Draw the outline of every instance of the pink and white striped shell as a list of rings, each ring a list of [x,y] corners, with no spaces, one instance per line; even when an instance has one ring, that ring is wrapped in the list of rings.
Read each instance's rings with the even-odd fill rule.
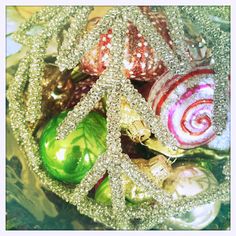
[[[143,94],[155,112],[157,116],[160,116],[162,122],[174,136],[178,143],[179,147],[188,149],[203,145],[208,143],[215,138],[216,135],[213,129],[212,123],[213,113],[213,104],[214,82],[213,76],[214,70],[202,68],[201,69],[197,69],[183,76],[177,75],[173,76],[169,73],[167,73],[149,86],[149,88],[143,88]]]

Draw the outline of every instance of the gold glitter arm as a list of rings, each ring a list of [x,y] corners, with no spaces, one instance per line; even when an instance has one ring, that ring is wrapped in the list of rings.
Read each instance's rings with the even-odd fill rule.
[[[87,197],[85,200],[81,200],[77,205],[77,208],[80,213],[85,215],[93,219],[95,220],[93,221],[98,221],[105,225],[109,228],[111,227],[115,229],[119,229],[113,219],[114,219],[114,217],[111,206],[102,205],[98,203],[94,200],[90,198]]]
[[[183,26],[184,26],[181,15],[177,6],[166,6],[165,8],[164,6],[165,13],[167,17],[168,23],[169,31],[171,38],[174,43],[175,51],[180,59],[180,65],[184,67],[187,71],[191,69],[190,63],[191,59],[188,50],[187,44],[185,39],[184,30]]]
[[[57,139],[64,139],[71,132],[75,129],[77,124],[94,108],[97,102],[101,99],[105,92],[105,89],[101,86],[100,82],[101,83],[103,78],[101,76],[96,82],[91,89],[86,95],[85,97],[81,98],[80,102],[74,107],[72,111],[69,111],[66,117],[57,129]]]
[[[32,40],[34,36],[31,36],[26,34],[31,28],[37,24],[39,24],[41,25],[46,23],[54,17],[61,11],[61,7],[46,7],[32,15],[31,18],[21,25],[20,26],[18,30],[13,34],[13,39],[19,43],[23,44],[24,45],[28,45],[32,43]]]
[[[185,73],[188,69],[190,67],[186,68],[186,63],[182,64],[166,42],[164,40],[156,31],[156,30],[149,20],[141,11],[138,7],[133,6],[131,7],[125,7],[124,6],[123,13],[127,19],[131,21],[138,29],[141,34],[145,37],[147,41],[155,51],[155,57],[156,57],[164,61],[164,62],[171,71],[175,74],[180,74]]]
[[[26,111],[23,95],[24,97],[24,91],[28,78],[27,74],[30,61],[30,56],[27,54],[25,58],[21,60],[17,71],[14,79],[8,91],[9,109],[9,113],[11,121],[12,128],[15,136],[20,146],[24,151],[28,158],[28,163],[33,170],[37,170],[41,162],[39,155],[38,148],[37,144],[32,136],[26,123],[25,116],[25,109]]]
[[[63,42],[58,54],[57,59],[57,63],[60,64],[61,67],[64,62],[64,58],[65,59],[69,57],[71,52],[78,42],[77,43],[78,38],[82,33],[86,26],[87,25],[88,17],[90,13],[93,9],[93,7],[85,6],[81,8],[80,8],[75,12],[74,17],[70,26],[67,31],[63,40]]]
[[[64,7],[58,15],[53,18],[42,31],[39,35],[36,35],[33,39],[30,51],[31,56],[31,60],[29,72],[29,81],[28,94],[27,107],[26,120],[33,124],[40,118],[41,114],[41,108],[42,92],[41,79],[43,78],[45,65],[44,61],[47,45],[49,42],[49,40],[63,28],[70,16],[74,14],[77,8],[69,7]]]
[[[93,46],[97,44],[99,40],[100,34],[105,33],[110,28],[111,28],[115,20],[120,14],[121,10],[118,8],[114,8],[110,10],[109,10],[107,14],[101,19],[92,31],[91,31],[82,38],[77,46],[69,51],[68,52],[69,56],[67,57],[62,56],[64,55],[59,55],[56,62],[60,69],[62,71],[66,69],[71,69],[75,67],[81,60],[81,59],[85,52],[89,51]]]
[[[160,229],[160,227],[167,218],[168,218],[166,213],[168,212],[168,208],[167,211],[164,211],[162,207],[158,204],[154,204],[151,208],[152,208],[150,211],[150,206],[148,210],[145,211],[145,215],[148,216],[138,225],[137,230],[146,230],[150,229],[154,227]],[[148,211],[149,210],[149,213]]]
[[[124,218],[125,206],[125,196],[123,183],[122,178],[122,170],[120,165],[121,159],[121,142],[120,138],[121,134],[120,129],[120,101],[121,97],[119,90],[117,90],[116,86],[108,92],[107,107],[107,128],[108,132],[107,137],[107,155],[109,159],[108,171],[109,177],[109,182],[111,189],[112,205],[114,214],[117,218],[117,222],[124,224],[125,220]]]
[[[20,130],[22,126],[20,122],[21,121],[23,121],[18,117],[22,117],[25,113],[25,109],[23,97],[24,90],[28,79],[28,74],[27,76],[30,61],[30,57],[31,56],[27,55],[20,61],[18,68],[17,73],[16,71],[15,77],[10,86],[8,91],[7,92],[7,97],[9,101],[9,113],[11,121],[11,126],[13,130],[15,136],[18,142],[20,142],[21,138]],[[23,119],[25,125],[25,118],[24,120]]]
[[[85,198],[90,190],[94,187],[97,182],[102,178],[106,171],[108,163],[106,155],[103,154],[98,158],[93,166],[82,180],[76,187],[71,197],[71,200],[77,204]]]
[[[121,86],[123,86],[122,74],[123,58],[125,43],[125,35],[127,27],[127,22],[120,17],[116,21],[113,27],[113,35],[110,60],[112,61],[110,68],[106,71],[107,79],[107,122],[107,154],[109,162],[108,169],[110,188],[111,186],[111,194],[113,213],[115,216],[117,224],[121,227],[129,227],[126,225],[128,221],[125,216],[125,211],[126,207],[125,202],[125,196],[122,176],[121,159],[122,152],[121,145],[121,129],[120,125],[121,92]]]

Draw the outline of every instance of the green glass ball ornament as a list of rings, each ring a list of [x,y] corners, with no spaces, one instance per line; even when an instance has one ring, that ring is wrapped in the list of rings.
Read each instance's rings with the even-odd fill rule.
[[[67,112],[62,112],[57,116],[50,120],[44,129],[40,139],[40,153],[45,168],[51,176],[58,180],[68,183],[76,184],[80,182],[93,165],[100,154],[106,151],[106,118],[95,112],[90,112],[65,139],[61,140],[56,140],[57,130],[59,124],[63,121],[67,114]]]
[[[106,177],[100,184],[96,190],[95,194],[95,198],[96,202],[101,203],[107,205],[111,205],[111,189],[109,183],[109,177]]]
[[[172,174],[164,183],[164,189],[172,194],[174,200],[178,199],[182,197],[190,197],[202,192],[210,188],[218,185],[217,181],[213,174],[207,169],[203,168],[192,163],[181,166],[177,166],[172,173]],[[220,209],[221,203],[220,201],[214,201],[203,205],[195,207],[191,210],[181,215],[172,216],[166,220],[166,224],[172,229],[191,230],[199,230],[204,228],[210,224],[214,220],[218,214]]]

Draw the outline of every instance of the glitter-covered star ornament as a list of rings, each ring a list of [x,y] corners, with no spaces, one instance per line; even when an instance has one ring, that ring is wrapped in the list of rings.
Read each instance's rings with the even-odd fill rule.
[[[215,200],[222,201],[229,201],[229,168],[224,168],[225,180],[214,188],[209,189],[190,198],[181,198],[176,200],[167,192],[160,188],[130,160],[128,156],[122,152],[120,140],[120,103],[121,97],[125,97],[130,105],[138,112],[152,133],[164,144],[174,148],[176,142],[146,102],[123,73],[123,63],[126,31],[128,21],[132,22],[154,51],[154,57],[160,58],[168,69],[174,74],[183,74],[190,70],[189,57],[185,46],[183,25],[181,14],[195,18],[204,29],[209,39],[216,39],[214,46],[216,64],[216,87],[215,104],[216,108],[221,110],[220,114],[215,114],[215,124],[219,132],[224,125],[223,118],[228,107],[224,97],[226,85],[224,78],[228,74],[229,56],[227,45],[228,34],[222,34],[209,18],[206,10],[193,7],[163,7],[167,20],[174,50],[170,50],[169,46],[155,28],[148,18],[141,11],[139,7],[132,6],[128,7],[114,7],[101,19],[93,30],[88,33],[85,32],[88,17],[93,8],[89,6],[67,6],[63,7],[48,7],[37,13],[29,21],[22,25],[16,35],[18,42],[27,45],[29,49],[26,55],[21,61],[17,72],[8,92],[10,118],[13,130],[16,138],[27,156],[29,166],[39,177],[43,185],[66,201],[76,206],[80,212],[111,228],[120,229],[150,229],[157,225],[161,228],[165,225],[165,219],[176,214],[182,214],[196,206]],[[77,124],[90,112],[98,101],[105,95],[107,96],[107,125],[106,152],[98,158],[94,165],[79,184],[71,188],[64,184],[51,178],[43,167],[39,152],[38,144],[30,127],[37,122],[41,115],[42,88],[41,84],[45,65],[44,60],[48,44],[53,37],[58,37],[65,26],[69,26],[59,47],[57,58],[57,63],[61,70],[75,68],[81,61],[84,54],[92,49],[99,41],[101,35],[112,29],[112,38],[109,65],[96,82],[91,89],[67,116],[57,130],[59,139],[63,139],[76,128]],[[150,194],[155,201],[155,204],[141,204],[137,207],[127,206],[125,202],[125,196],[122,181],[122,173],[126,174],[133,182]],[[105,206],[97,203],[86,195],[106,172],[108,172],[112,196],[112,206]],[[26,34],[35,23],[43,28],[37,35]],[[218,7],[212,8],[217,14],[221,12]],[[225,8],[223,12],[227,16],[229,9]],[[24,100],[24,94],[27,89],[27,101]],[[230,164],[226,162],[226,167]]]

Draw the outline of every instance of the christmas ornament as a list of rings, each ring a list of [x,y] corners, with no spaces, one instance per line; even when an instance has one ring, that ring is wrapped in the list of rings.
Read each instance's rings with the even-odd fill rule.
[[[175,168],[170,178],[166,180],[164,186],[168,191],[172,193],[173,199],[177,199],[183,197],[195,196],[195,195],[208,189],[216,187],[218,183],[214,176],[210,171],[197,166],[193,164],[187,164],[189,165],[180,166]],[[175,229],[202,229],[211,223],[216,217],[220,209],[221,202],[216,200],[204,205],[193,208],[192,210],[183,214],[179,214],[175,216],[171,216],[168,220],[167,224],[171,227]]]
[[[18,41],[27,45],[29,50],[19,65],[15,80],[13,80],[8,93],[10,117],[15,136],[27,156],[29,166],[38,175],[44,186],[68,202],[76,206],[81,214],[85,214],[111,228],[122,229],[149,229],[159,224],[163,225],[166,219],[177,212],[181,214],[207,202],[216,200],[229,201],[229,170],[225,172],[226,179],[215,188],[200,193],[193,197],[187,197],[174,201],[171,195],[159,187],[140,170],[130,159],[127,155],[122,153],[120,139],[120,103],[121,97],[125,97],[130,105],[139,113],[142,119],[155,137],[166,145],[175,148],[175,140],[162,124],[160,118],[156,116],[146,102],[123,73],[123,63],[127,22],[131,22],[143,36],[153,50],[154,57],[160,59],[168,70],[174,74],[186,74],[190,69],[188,54],[184,40],[184,33],[182,21],[182,14],[193,16],[199,22],[199,16],[204,19],[201,28],[206,26],[207,38],[211,39],[216,53],[212,56],[218,62],[213,66],[218,66],[216,79],[216,96],[214,100],[215,105],[221,112],[216,115],[215,124],[218,131],[225,127],[223,120],[228,104],[223,95],[227,86],[224,76],[229,74],[229,34],[221,33],[214,23],[209,32],[209,27],[212,23],[205,9],[191,8],[185,13],[185,7],[163,7],[167,18],[174,50],[170,50],[169,46],[138,7],[133,6],[112,8],[99,22],[93,30],[86,34],[84,30],[87,23],[87,18],[93,7],[83,7],[71,6],[58,8],[49,7],[37,14],[19,29],[16,35]],[[62,139],[69,135],[94,107],[97,102],[106,94],[107,98],[107,125],[106,152],[99,157],[90,170],[75,188],[71,188],[57,180],[52,179],[42,167],[42,163],[38,150],[38,144],[33,132],[29,128],[30,124],[37,123],[41,115],[41,109],[42,89],[41,82],[45,65],[44,60],[47,46],[51,38],[59,36],[58,35],[67,25],[67,29],[57,56],[57,64],[62,71],[75,68],[80,62],[85,53],[90,51],[99,41],[101,35],[112,29],[112,39],[108,66],[87,94],[67,115],[57,129],[58,133],[57,138]],[[126,174],[134,183],[152,196],[154,203],[127,207],[125,203],[125,197],[122,182],[122,172]],[[108,172],[112,196],[112,206],[104,206],[93,201],[87,194],[107,171]],[[33,35],[27,34],[34,22],[42,24],[42,30],[37,34]],[[26,105],[24,101],[24,93],[27,89],[28,95]],[[228,14],[228,8],[224,8],[224,14]],[[138,218],[139,224],[135,223]]]
[[[48,172],[55,178],[64,182],[71,183],[79,183],[91,168],[100,154],[101,154],[105,151],[106,125],[105,119],[100,115],[94,112],[92,112],[85,117],[82,122],[78,125],[74,131],[63,140],[56,140],[56,129],[66,116],[67,112],[63,112],[48,123],[44,129],[40,141],[40,152],[44,166]]]
[[[133,109],[130,106],[125,98],[121,98],[121,117],[120,124],[121,122],[121,127],[125,129],[129,137],[135,142],[142,142],[146,140],[150,137],[151,133],[150,131],[144,123],[141,118],[139,114]]]
[[[154,181],[157,186],[162,186],[163,181],[170,175],[172,169],[170,163],[164,156],[160,155],[155,157],[154,157],[149,160],[141,159],[133,159],[132,162],[150,178]],[[126,201],[137,204],[141,203],[146,201],[153,202],[152,196],[145,191],[137,186],[130,178],[123,174],[122,179],[122,183],[124,187]],[[111,204],[111,190],[109,184],[109,179],[107,176],[99,186],[96,191],[95,196],[95,200],[100,203]]]
[[[173,76],[169,73],[166,74],[153,84],[148,92],[147,99],[152,108],[162,121],[163,125],[167,127],[169,131],[173,134],[178,143],[178,147],[183,148],[191,148],[206,144],[215,138],[216,135],[212,124],[213,112],[213,106],[214,82],[213,75],[214,73],[211,69],[199,68],[183,76],[177,75]]]
[[[47,64],[45,68],[44,75],[42,82],[42,87],[43,91],[42,96],[42,119],[48,118],[58,114],[62,111],[67,110],[72,108],[79,102],[82,97],[86,95],[96,81],[97,77],[86,75],[81,73],[75,72],[74,73],[70,71],[61,72],[57,66],[51,64]],[[99,107],[99,105],[96,106]]]
[[[230,73],[230,43],[229,30],[228,32],[218,27],[220,26],[215,27],[216,21],[210,19],[209,14],[207,17],[207,9],[203,7],[198,8],[194,7],[189,8],[184,6],[181,10],[188,17],[195,22],[198,26],[201,25],[201,32],[204,38],[208,40],[207,45],[211,45],[214,50],[217,46],[218,49],[212,51],[212,57],[214,61],[214,70],[216,73],[215,78],[214,109],[213,123],[215,127],[217,134],[221,134],[226,126],[227,118],[227,106],[218,103],[219,99],[224,104],[229,104],[228,96],[224,96],[229,93],[229,86],[227,78]],[[222,11],[218,8],[213,6],[208,9],[214,15],[220,18],[225,19],[225,22],[229,22],[230,14],[225,12],[229,11],[222,7]],[[206,24],[206,28],[202,26]],[[220,43],[221,47],[218,47]]]
[[[124,64],[124,73],[127,78],[138,80],[151,80],[160,75],[164,73],[166,69],[163,63],[160,59],[154,57],[154,51],[148,44],[148,43],[142,35],[132,23],[128,23],[128,28],[125,41],[125,48],[123,64]],[[112,37],[112,29],[109,29],[107,33],[100,35],[100,39],[98,45],[94,49],[87,53],[85,55],[82,59],[81,69],[85,72],[92,75],[100,76],[109,64],[109,57],[111,45]],[[165,15],[160,12],[152,12],[145,10],[145,14],[147,15],[151,22],[155,27],[158,33],[160,33],[164,40],[168,43],[171,49],[172,42],[168,33]]]
[[[102,180],[102,181],[98,186],[95,193],[95,197],[94,197],[96,201],[96,202],[108,205],[111,205],[112,204],[111,199],[111,191],[109,183],[109,179],[107,176],[106,178]]]
[[[153,200],[150,195],[133,183],[127,176],[123,176],[122,181],[125,190],[125,194],[126,204],[128,205],[141,203],[147,201],[153,201]],[[111,190],[109,183],[109,179],[110,178],[106,177],[96,190],[95,197],[96,202],[101,203],[108,205],[111,205],[112,203],[111,199],[112,195]]]

